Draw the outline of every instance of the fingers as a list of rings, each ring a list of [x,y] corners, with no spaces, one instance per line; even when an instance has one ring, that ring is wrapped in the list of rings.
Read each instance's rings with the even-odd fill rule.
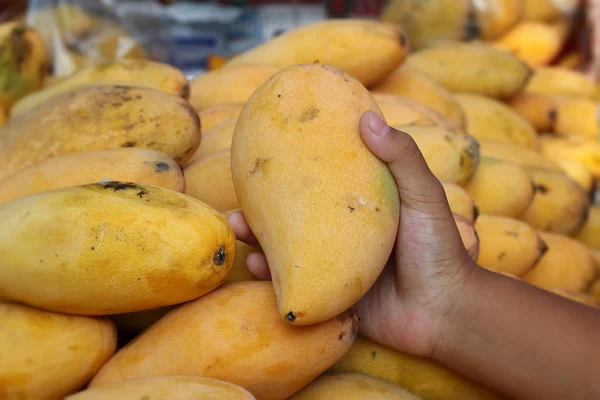
[[[256,247],[261,247],[257,239],[254,235],[249,226],[244,216],[241,212],[233,212],[227,219],[234,232],[237,239],[249,245]]]
[[[256,277],[260,280],[271,280],[271,274],[268,265],[267,260],[264,254],[255,252],[248,255],[246,261],[246,265],[249,271]]]

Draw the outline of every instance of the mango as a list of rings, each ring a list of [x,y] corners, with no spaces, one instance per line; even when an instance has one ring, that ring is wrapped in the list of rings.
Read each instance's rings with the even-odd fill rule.
[[[240,207],[234,186],[232,175],[231,160],[231,151],[227,149],[206,156],[193,163],[188,165],[184,170],[186,185],[186,194],[202,201],[222,212]]]
[[[419,103],[441,114],[453,122],[460,128],[464,128],[465,118],[464,112],[452,94],[441,85],[411,65],[403,64],[394,71],[383,80],[372,88],[372,91],[403,96]]]
[[[459,128],[455,122],[421,104],[407,98],[401,96],[375,92],[372,92],[373,97],[377,103],[386,120],[389,125],[408,125],[441,126],[450,130],[454,130]]]
[[[600,143],[582,138],[583,137],[569,136],[545,135],[540,137],[541,152],[544,156],[555,161],[564,160],[572,160],[581,162],[590,170],[596,179],[600,179]]]
[[[94,315],[114,314],[144,310],[188,301],[204,295],[219,286],[231,269],[236,251],[234,234],[224,218],[216,211],[200,201],[174,191],[153,186],[124,182],[113,181],[57,190],[27,197],[0,205],[0,218],[3,222],[0,237],[0,296],[48,310],[73,314]]]
[[[100,368],[115,352],[117,343],[117,333],[114,325],[110,320],[81,316],[72,316],[43,311],[23,305],[4,302],[0,301],[0,380],[0,398],[5,399],[42,400],[52,400],[59,399],[78,390],[87,383]]]
[[[478,264],[485,268],[496,272],[512,274],[519,277],[531,270],[545,255],[548,249],[546,245],[535,230],[527,224],[516,219],[482,214],[475,223],[475,228],[480,241]]]
[[[161,398],[172,400],[188,400],[192,399],[213,400],[257,400],[249,392],[238,386],[227,382],[209,378],[189,376],[163,376],[115,383],[83,391],[74,395],[66,397],[65,400],[123,400]]]
[[[549,64],[561,51],[567,33],[566,24],[549,24],[541,22],[529,21],[525,21],[520,23],[504,35],[494,42],[494,46],[498,48],[503,49],[516,55],[533,68]]]
[[[563,135],[580,137],[585,140],[596,141],[600,140],[600,109],[596,101],[581,97],[569,96],[556,96],[556,101],[558,105],[558,111],[556,123],[553,130],[557,133]]]
[[[453,183],[444,182],[443,185],[448,203],[452,212],[461,215],[471,222],[474,222],[480,212],[474,201],[465,189]]]
[[[587,220],[590,204],[588,193],[578,184],[564,174],[540,170],[536,171],[530,171],[536,190],[533,201],[526,211],[519,217],[536,229],[546,231],[568,235],[574,235],[579,232]]]
[[[73,74],[40,91],[31,94],[23,98],[13,107],[12,115],[20,115],[26,113],[37,106],[58,95],[74,89],[104,82],[120,83],[153,88],[187,99],[189,98],[189,84],[183,72],[167,64],[144,60],[129,60],[126,59],[94,65],[78,70]]]
[[[232,103],[230,104],[224,104],[212,106],[200,109],[198,113],[201,123],[203,133],[208,131],[225,121],[232,118],[238,118],[245,103]]]
[[[589,213],[587,221],[584,224],[582,230],[574,237],[589,248],[596,250],[600,250],[600,206],[590,206]]]
[[[563,159],[561,160],[557,160],[557,163],[568,177],[579,184],[585,191],[589,193],[594,190],[596,180],[594,176],[587,166],[580,161],[567,159]]]
[[[473,382],[465,378],[433,360],[400,352],[386,347],[359,336],[345,356],[329,370],[333,372],[345,372],[360,373],[379,378],[407,389],[426,400],[486,400],[499,399],[499,397]]]
[[[583,74],[583,73],[566,68],[558,67],[547,67],[536,68],[526,87],[527,92],[551,95],[564,95],[580,97],[584,97],[595,101],[597,94],[597,89],[595,83]]]
[[[233,137],[233,133],[237,122],[237,117],[235,117],[227,120],[209,130],[202,133],[202,138],[201,145],[187,163],[189,165],[198,161],[208,155],[230,149]]]
[[[319,377],[304,388],[299,392],[289,398],[289,400],[319,400],[323,399],[342,400],[419,400],[419,397],[398,386],[392,384],[383,380],[368,376],[369,375],[350,373],[339,373],[335,374],[326,374]]]
[[[494,158],[482,157],[479,165],[471,179],[465,186],[466,191],[477,205],[480,212],[484,214],[516,218],[523,214],[533,201],[535,192],[533,181],[529,173],[520,166]]]
[[[469,134],[473,135],[476,139],[511,143],[534,150],[538,148],[537,133],[529,122],[523,118],[505,104],[493,99],[478,95],[470,94],[456,94],[456,98],[466,114],[467,119],[466,130]]]
[[[585,246],[576,240],[560,234],[545,232],[540,232],[541,239],[548,245],[548,252],[533,269],[523,276],[523,280],[537,286],[544,288],[559,288],[563,289],[583,292],[588,289],[595,278],[596,274],[596,269],[594,261],[591,255]]]
[[[464,186],[469,180],[478,167],[480,158],[478,141],[471,136],[459,131],[455,132],[451,132],[440,127],[430,126],[393,126],[410,134],[417,144],[423,155],[430,169],[439,180],[443,182],[449,182]]]
[[[238,240],[237,243],[236,257],[234,264],[230,273],[225,280],[224,284],[236,282],[251,281],[258,280],[255,276],[248,271],[246,264],[246,260],[249,254],[257,252],[257,253],[263,252],[258,248],[249,245],[243,242]]]
[[[479,143],[481,156],[494,158],[518,165],[528,170],[534,169],[539,169],[556,172],[563,172],[560,166],[548,158],[536,151],[517,145],[509,143],[497,142],[482,140]]]
[[[22,169],[55,156],[85,150],[101,150],[128,147],[140,147],[153,149],[164,153],[182,165],[190,158],[200,143],[200,128],[198,116],[188,103],[179,97],[148,88],[140,88],[111,85],[99,85],[84,88],[63,94],[20,117],[14,117],[4,126],[0,128],[0,180]]]
[[[225,64],[224,68],[246,65],[271,65],[283,68],[299,64],[316,62],[332,65],[344,71],[357,79],[366,86],[373,85],[384,78],[403,62],[409,51],[408,41],[404,33],[398,26],[373,20],[351,19],[330,19],[306,24],[288,31],[252,49],[234,57]]]
[[[495,48],[485,43],[449,43],[415,52],[408,57],[407,63],[422,71],[452,92],[460,92],[476,94],[497,98],[507,98],[522,90],[525,86],[530,76],[531,72],[528,66],[518,58],[507,52]]]
[[[556,98],[551,96],[537,93],[521,92],[507,101],[510,107],[531,124],[536,131],[540,132],[553,131],[559,115],[559,107]]]
[[[285,399],[306,385],[342,357],[349,350],[357,331],[357,314],[351,310],[322,323],[310,326],[296,327],[283,322],[278,314],[275,294],[270,282],[240,282],[226,285],[195,301],[182,306],[168,314],[118,352],[99,372],[89,386],[93,388],[115,382],[154,376],[182,375],[201,376],[228,381],[246,389],[259,399]]]
[[[269,262],[281,318],[296,325],[312,324],[328,320],[348,308],[364,295],[378,277],[389,257],[395,240],[399,219],[399,196],[395,181],[387,165],[375,157],[363,143],[359,130],[359,119],[367,110],[382,114],[370,94],[358,81],[335,67],[319,64],[305,64],[283,69],[258,89],[246,104],[235,129],[231,151],[233,180],[240,205]]]
[[[193,79],[190,83],[191,94],[190,98],[190,102],[193,107],[197,109],[221,104],[236,103],[245,103],[255,90],[265,81],[277,72],[280,68],[275,66],[265,65],[241,65],[237,67],[222,68],[204,73]]]
[[[162,153],[153,150],[134,148],[122,148],[109,150],[93,150],[69,153],[44,160],[14,174],[0,182],[0,203],[27,196],[57,189],[93,183],[106,180],[138,182],[161,187],[181,192],[185,191],[185,182],[182,170],[173,159]]]

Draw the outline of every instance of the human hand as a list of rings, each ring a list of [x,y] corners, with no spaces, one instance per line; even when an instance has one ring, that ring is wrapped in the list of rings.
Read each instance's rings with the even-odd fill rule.
[[[396,181],[401,199],[400,223],[394,252],[378,280],[357,305],[361,321],[359,329],[362,335],[391,348],[423,356],[432,356],[443,337],[444,330],[470,276],[479,268],[465,249],[441,184],[429,169],[414,140],[407,134],[390,127],[374,113],[366,112],[360,120],[360,130],[363,141],[375,156],[387,163]],[[259,244],[241,213],[233,213],[228,219],[238,239],[255,246]],[[254,253],[247,257],[247,268],[260,279],[269,279],[270,275],[264,254]]]

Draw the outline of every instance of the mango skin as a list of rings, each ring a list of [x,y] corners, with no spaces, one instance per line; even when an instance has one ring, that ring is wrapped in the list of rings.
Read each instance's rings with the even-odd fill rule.
[[[107,150],[94,150],[69,153],[42,161],[16,173],[0,182],[0,203],[30,195],[63,188],[98,182],[106,179],[118,181],[127,181],[143,183],[162,187],[180,192],[185,192],[185,181],[181,168],[173,159],[162,153],[153,150],[134,148],[122,148]]]
[[[318,62],[331,65],[341,69],[367,86],[377,83],[403,62],[409,51],[408,41],[404,33],[398,26],[381,22],[362,19],[330,19],[304,25],[289,31],[231,59],[223,68],[245,65],[274,65],[282,68],[304,63]]]
[[[377,378],[362,374],[348,373],[340,373],[336,374],[326,374],[319,377],[304,388],[299,392],[289,398],[289,400],[310,400],[333,399],[356,400],[419,400],[419,397],[398,386]]]
[[[176,374],[208,377],[227,381],[245,388],[258,398],[267,400],[287,398],[314,379],[338,360],[348,351],[357,333],[358,323],[356,312],[350,310],[328,321],[311,326],[295,327],[283,322],[278,315],[275,295],[270,282],[240,282],[226,285],[208,295],[180,307],[168,314],[120,351],[103,367],[90,384],[92,388],[115,382],[144,377],[161,376]]]
[[[452,212],[460,215],[466,218],[469,222],[473,223],[479,214],[478,208],[469,194],[461,187],[453,183],[444,182],[443,185],[448,203]]]
[[[575,238],[587,246],[588,248],[596,250],[600,250],[600,206],[591,206],[589,211],[589,215],[587,220],[583,226],[582,230],[577,234]]]
[[[98,85],[75,90],[61,95],[20,117],[12,118],[9,123],[0,128],[0,180],[26,167],[54,156],[84,150],[97,150],[130,147],[143,147],[163,152],[182,165],[190,158],[200,143],[200,125],[198,115],[188,103],[181,98],[154,89],[111,85]]]
[[[233,118],[230,118],[209,130],[202,133],[202,141],[200,146],[188,162],[187,166],[198,161],[204,157],[210,154],[230,149],[232,143],[233,135],[237,121],[237,117]]]
[[[199,297],[218,287],[230,271],[236,251],[234,234],[224,218],[215,210],[200,201],[171,190],[139,184],[112,181],[63,189],[27,197],[0,205],[0,217],[3,223],[0,235],[0,296],[48,310],[73,314],[100,315],[139,311],[188,301]]]
[[[395,240],[399,218],[399,196],[395,181],[387,165],[375,157],[364,144],[359,134],[359,119],[368,109],[381,115],[379,108],[367,90],[355,79],[335,67],[318,64],[303,64],[282,70],[260,87],[246,104],[235,129],[232,150],[232,169],[235,188],[241,207],[269,262],[281,318],[297,325],[313,324],[330,319],[358,301],[372,285],[382,270],[390,254]]]
[[[485,389],[438,363],[428,359],[399,352],[391,349],[359,336],[344,357],[329,370],[333,372],[349,372],[367,374],[387,381],[405,388],[426,400],[499,400],[500,398]]]
[[[0,399],[43,400],[55,400],[74,392],[84,386],[108,359],[114,354],[117,344],[117,333],[114,325],[110,320],[90,317],[65,315],[43,311],[23,305],[0,301],[0,384]]]
[[[257,400],[254,396],[244,389],[240,387],[227,382],[209,378],[188,376],[166,376],[120,382],[86,390],[66,398],[64,400],[123,400],[161,398],[172,400],[188,400],[192,399],[213,400]]]
[[[231,118],[237,118],[243,109],[244,103],[233,103],[229,104],[222,104],[204,108],[197,111],[201,122],[203,132],[206,132],[214,127]]]

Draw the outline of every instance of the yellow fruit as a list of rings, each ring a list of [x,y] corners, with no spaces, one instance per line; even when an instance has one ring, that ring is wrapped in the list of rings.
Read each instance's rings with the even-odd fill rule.
[[[330,320],[312,326],[294,327],[282,321],[278,314],[275,295],[270,282],[240,282],[227,285],[195,301],[182,306],[171,312],[122,349],[103,367],[90,384],[92,388],[115,382],[144,377],[178,375],[202,376],[224,380],[245,388],[259,399],[285,399],[309,383],[343,356],[352,344],[358,328],[357,314],[350,310]]]
[[[46,46],[43,39],[36,30],[18,24],[8,23],[0,36],[0,108],[4,113],[8,114],[14,103],[24,96],[41,88],[49,70],[49,60]]]
[[[479,141],[481,156],[496,158],[518,165],[528,170],[531,169],[539,169],[557,172],[562,172],[560,166],[536,151],[509,143],[495,142],[483,140]]]
[[[574,237],[581,242],[589,248],[600,251],[600,206],[591,206],[589,211],[589,215],[587,220],[584,224],[582,230]]]
[[[578,0],[524,0],[524,17],[526,20],[543,21],[552,21],[557,19],[569,17],[575,10],[579,2]]]
[[[517,25],[507,33],[494,42],[495,47],[511,52],[524,61],[531,67],[537,67],[549,64],[558,54],[562,48],[563,43],[565,36],[560,26],[555,26],[540,22],[524,21]]]
[[[596,179],[600,179],[600,143],[573,136],[565,137],[553,135],[544,135],[540,137],[541,151],[543,155],[552,160],[561,160],[565,159],[578,161],[584,164],[593,174]]]
[[[553,293],[579,303],[594,307],[600,306],[600,300],[589,294],[577,291],[564,289],[565,288],[548,288],[547,290]]]
[[[111,320],[79,316],[71,316],[42,311],[22,305],[0,302],[0,369],[0,399],[47,400],[60,399],[84,386],[108,359],[114,354],[117,343],[117,332]]]
[[[543,67],[535,70],[535,71],[528,83],[526,89],[527,92],[554,95],[561,95],[585,97],[591,100],[595,100],[597,93],[597,88],[594,82],[585,76],[583,73],[565,68],[557,67]]]
[[[84,68],[46,88],[25,97],[15,104],[12,111],[13,115],[21,115],[33,109],[40,104],[58,95],[83,86],[87,86],[104,82],[117,83],[153,88],[188,99],[189,95],[189,84],[184,74],[179,70],[166,64],[143,60],[119,60],[100,64]]]
[[[249,254],[257,252],[257,253],[261,253],[261,250],[238,240],[237,245],[236,258],[234,264],[230,273],[224,282],[224,284],[235,282],[250,281],[258,280],[257,278],[248,271],[246,264],[246,260]]]
[[[331,318],[348,308],[364,295],[383,269],[394,244],[399,216],[399,202],[397,186],[386,164],[374,156],[361,140],[358,123],[361,116],[370,109],[380,115],[380,110],[370,94],[358,81],[335,67],[319,64],[305,64],[283,69],[257,90],[245,106],[236,126],[231,150],[233,178],[240,205],[268,260],[278,301],[281,318],[297,325],[314,324]]]
[[[254,396],[244,389],[240,387],[227,382],[209,378],[186,376],[164,376],[120,382],[86,390],[68,397],[64,400],[121,400],[161,398],[172,400],[190,400],[194,399],[209,400],[255,400]]]
[[[540,232],[540,235],[549,248],[546,254],[534,268],[523,277],[524,280],[534,285],[544,288],[558,288],[583,292],[588,289],[596,275],[594,260],[585,246],[576,240],[563,235],[545,232]]]
[[[595,183],[595,179],[593,175],[589,169],[582,162],[575,160],[563,159],[565,160],[557,160],[557,164],[561,167],[566,174],[568,176],[577,183],[588,192],[590,192],[594,189]]]
[[[375,91],[403,96],[419,103],[439,113],[455,123],[458,127],[463,128],[465,121],[465,114],[461,107],[451,93],[435,81],[417,69],[407,64],[403,64],[372,89]]]
[[[473,260],[477,260],[479,252],[479,239],[475,230],[472,223],[466,218],[459,214],[453,213],[454,219],[460,235],[464,246],[467,251]]]
[[[325,399],[334,400],[338,399],[351,400],[419,400],[421,398],[396,385],[390,383],[364,374],[348,373],[336,373],[334,374],[324,374],[313,381],[299,392],[289,398],[289,400],[321,400]]]
[[[208,131],[225,121],[232,118],[238,118],[243,108],[244,104],[242,103],[233,103],[231,104],[225,104],[202,108],[198,113],[201,123],[203,133]]]
[[[261,84],[281,69],[280,67],[265,65],[241,65],[237,67],[222,68],[204,73],[190,81],[190,85],[191,93],[190,102],[194,108],[199,109],[206,107],[222,104],[233,103],[244,103]]]
[[[440,42],[469,40],[478,35],[478,24],[473,21],[471,0],[393,0],[388,2],[382,13],[382,20],[402,26],[406,29],[412,49],[420,49],[439,44]]]
[[[492,271],[513,274],[517,276],[521,276],[531,270],[545,255],[547,247],[536,231],[526,223],[512,218],[481,214],[475,223],[475,229],[480,241],[478,264]]]
[[[463,133],[455,132],[457,133],[450,132],[440,127],[432,126],[395,126],[395,127],[408,133],[412,136],[422,153],[430,169],[440,181],[455,183],[463,187],[469,180],[479,164],[479,143],[471,136]]]
[[[221,212],[233,209],[239,208],[239,204],[233,182],[231,166],[231,151],[227,149],[203,157],[197,161],[189,165],[184,169],[184,173],[186,184],[186,194],[196,198],[206,203]]]
[[[554,129],[555,132],[563,135],[578,136],[584,139],[595,141],[600,140],[600,128],[599,124],[600,120],[600,109],[595,101],[580,97],[568,96],[561,96],[556,99],[558,106],[558,115]]]
[[[430,126],[434,125],[441,126],[450,130],[454,130],[459,128],[457,124],[453,121],[448,119],[442,115],[417,102],[401,96],[374,92],[372,94],[380,109],[386,121],[390,125],[419,125]]]
[[[445,182],[443,185],[444,189],[450,208],[452,212],[461,215],[471,222],[474,222],[479,212],[478,208],[473,200],[466,190],[459,186],[453,183]]]
[[[467,121],[465,130],[479,140],[485,140],[509,143],[536,150],[538,146],[537,134],[531,124],[514,111],[508,106],[496,100],[483,96],[471,94],[456,94],[456,98],[466,114]]]
[[[493,40],[498,38],[508,31],[521,20],[523,12],[523,5],[522,0],[481,0],[472,2],[475,10],[475,14],[479,24],[481,33],[481,37],[485,40]]]
[[[484,214],[517,218],[529,207],[533,200],[535,191],[531,176],[520,166],[497,159],[482,156],[479,166],[465,188],[468,193],[478,207],[479,211]]]
[[[119,331],[136,332],[142,332],[169,312],[180,305],[173,305],[153,309],[121,314],[111,315],[110,317],[115,323]]]
[[[398,26],[364,19],[330,19],[323,21],[309,23],[288,31],[246,52],[232,58],[223,68],[245,65],[272,65],[280,67],[287,67],[299,64],[316,62],[332,65],[344,71],[357,79],[366,86],[374,84],[381,80],[403,62],[409,50],[407,38]]]
[[[557,99],[548,95],[534,93],[522,92],[510,99],[508,103],[521,117],[525,119],[539,132],[553,131],[558,118],[559,108]]]
[[[0,205],[0,218],[3,222],[0,231],[0,255],[3,261],[0,270],[0,296],[52,311],[88,315],[115,314],[149,309],[180,303],[200,297],[219,286],[232,267],[236,249],[234,234],[224,218],[217,211],[190,197],[170,190],[147,185],[112,181],[63,189],[27,197]]]
[[[528,66],[512,54],[483,43],[449,43],[413,53],[407,60],[407,63],[424,72],[452,92],[464,92],[499,98],[507,98],[519,92],[526,84],[530,76],[531,72]]]
[[[536,229],[568,235],[574,235],[581,229],[587,218],[590,203],[587,192],[578,184],[563,173],[538,170],[531,170],[530,173],[533,179],[536,190],[534,200],[526,211],[521,215],[521,219]]]
[[[200,143],[200,128],[198,116],[188,103],[179,97],[149,88],[139,88],[109,85],[99,85],[79,89],[72,92],[63,94],[20,117],[11,119],[9,123],[0,128],[0,180],[22,169],[55,156],[85,150],[101,150],[128,147],[137,147],[148,148],[162,152],[173,158],[181,165],[186,163]]]
[[[346,355],[330,369],[334,372],[349,372],[365,374],[379,378],[400,386],[416,394],[426,400],[490,400],[499,398],[483,388],[432,360],[399,352],[385,347],[362,337],[358,337]]]
[[[227,120],[207,131],[203,131],[202,136],[201,145],[190,159],[186,165],[190,165],[214,153],[230,149],[234,131],[237,121],[237,117],[234,117]]]
[[[153,150],[134,148],[123,148],[108,150],[93,150],[70,153],[48,159],[24,169],[0,181],[0,203],[18,198],[62,188],[94,183],[107,179],[117,181],[125,181],[143,183],[183,192],[185,188],[185,180],[181,169],[177,163],[171,158],[162,153]]]

